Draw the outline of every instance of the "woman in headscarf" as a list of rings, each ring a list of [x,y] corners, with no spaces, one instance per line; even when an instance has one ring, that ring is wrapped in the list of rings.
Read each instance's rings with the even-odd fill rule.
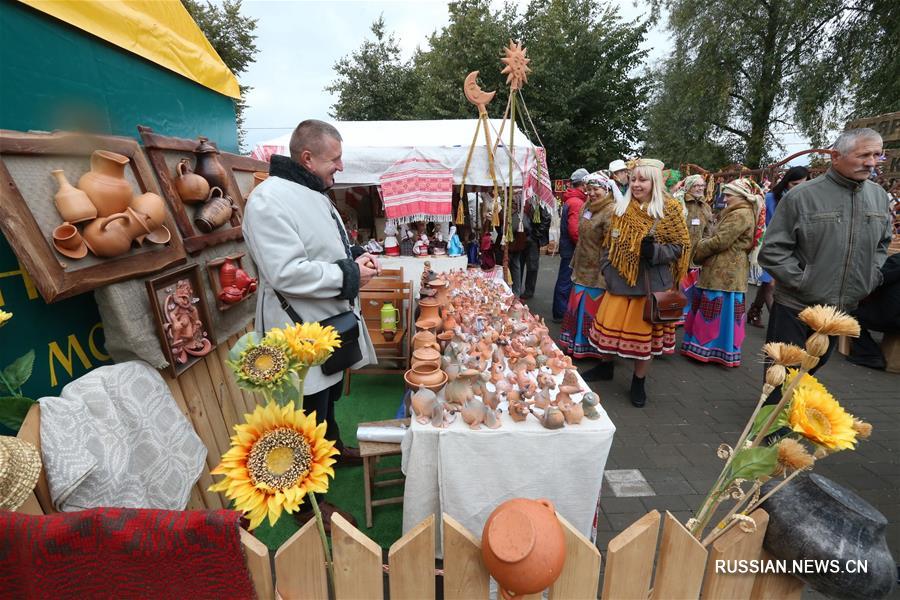
[[[615,181],[598,172],[587,176],[584,180],[587,199],[578,214],[578,240],[571,263],[573,287],[569,295],[567,308],[562,321],[559,344],[563,351],[577,359],[593,358],[604,361],[582,375],[586,380],[611,379],[613,365],[608,354],[601,353],[591,344],[588,337],[606,285],[600,270],[600,260],[603,244],[615,207],[615,197],[621,195]]]
[[[724,185],[723,190],[726,206],[721,212],[713,233],[697,242],[692,261],[703,266],[693,294],[691,311],[687,315],[681,353],[700,362],[714,362],[729,367],[738,367],[741,361],[741,347],[745,333],[744,312],[749,266],[749,254],[754,247],[757,216],[763,201],[761,188],[751,179],[743,178]]]
[[[803,181],[809,180],[810,176],[808,169],[802,166],[796,166],[790,168],[773,188],[765,196],[765,225],[769,224],[778,204],[786,192]],[[762,328],[762,309],[764,302],[770,313],[774,302],[774,279],[764,270],[760,269],[759,284],[755,298],[747,313],[747,321],[750,325]]]
[[[638,159],[632,171],[630,187],[623,198],[616,203],[600,264],[606,287],[590,335],[590,340],[601,352],[635,360],[630,395],[633,406],[642,407],[646,402],[645,379],[653,356],[675,353],[675,325],[650,324],[643,317],[648,293],[669,290],[686,275],[689,259],[690,239],[680,202],[666,195],[662,172],[663,162],[652,159]]]
[[[682,182],[681,187],[675,194],[676,199],[680,200],[685,208],[685,216],[691,241],[691,256],[699,240],[708,235],[713,219],[712,209],[705,199],[706,184],[702,175],[695,174],[687,176]],[[688,300],[684,313],[686,317],[691,307],[690,302],[699,274],[699,267],[692,262],[688,273],[681,282],[681,288]]]

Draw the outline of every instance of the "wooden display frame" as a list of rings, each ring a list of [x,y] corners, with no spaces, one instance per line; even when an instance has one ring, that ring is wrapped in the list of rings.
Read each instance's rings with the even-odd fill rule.
[[[186,261],[184,246],[175,231],[175,223],[167,210],[164,224],[173,234],[168,243],[153,250],[106,259],[100,264],[89,265],[79,269],[71,268],[67,260],[55,252],[49,239],[42,231],[5,163],[4,157],[14,155],[38,156],[59,155],[82,157],[89,161],[94,150],[108,150],[128,157],[131,161],[128,165],[142,193],[149,192],[160,194],[151,169],[135,140],[123,137],[107,136],[89,136],[67,132],[41,133],[26,133],[10,130],[0,130],[0,228],[14,252],[33,280],[43,299],[49,304],[115,282],[151,274]],[[47,201],[53,203],[52,195]]]
[[[169,151],[193,154],[199,140],[164,136],[153,132],[151,128],[139,125],[138,129],[147,155],[161,187],[162,193],[170,208],[183,238],[185,250],[190,254],[196,254],[206,248],[215,246],[229,241],[242,240],[243,236],[241,226],[242,214],[241,193],[231,172],[225,183],[225,194],[234,200],[239,209],[233,213],[228,227],[222,226],[205,235],[195,227],[192,218],[175,187],[173,173],[166,161],[165,152]],[[224,163],[223,159],[228,153],[220,153],[220,162]]]
[[[240,200],[242,209],[245,207],[251,190],[244,196],[241,190],[235,172],[250,173],[251,179],[254,172],[262,172],[269,173],[269,163],[246,156],[227,153],[221,153],[221,162],[229,172],[229,175],[238,194],[237,197]]]
[[[238,302],[230,304],[222,301],[219,297],[223,289],[221,285],[219,270],[222,265],[227,261],[231,261],[235,263],[238,268],[243,269],[242,261],[246,253],[242,252],[233,254],[211,260],[206,263],[206,268],[210,283],[210,287],[216,300],[216,305],[219,311],[224,312],[242,303],[256,294],[256,290],[247,294]]]
[[[168,371],[172,377],[177,378],[205,356],[209,355],[217,347],[212,326],[213,322],[207,305],[205,291],[202,285],[199,268],[197,264],[190,264],[146,281],[146,286],[158,337],[164,355],[169,364]],[[177,363],[172,351],[165,328],[164,306],[160,302],[160,296],[167,286],[171,286],[184,279],[188,279],[191,284],[199,318],[204,327],[204,332],[212,347],[206,354],[198,356],[190,355],[186,363],[181,364]]]

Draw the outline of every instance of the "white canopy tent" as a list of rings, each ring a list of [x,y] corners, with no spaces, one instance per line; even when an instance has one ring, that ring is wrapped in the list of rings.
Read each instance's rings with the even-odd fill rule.
[[[342,136],[344,171],[336,174],[335,182],[338,187],[379,185],[379,177],[396,162],[407,157],[413,150],[417,150],[427,158],[437,160],[452,170],[455,184],[461,183],[469,151],[479,119],[459,120],[393,121],[331,121]],[[466,178],[466,185],[487,186],[492,185],[483,129],[478,135]],[[513,186],[521,186],[527,171],[535,166],[534,146],[520,129],[516,128],[514,141],[516,161],[513,171]],[[510,125],[508,121],[495,155],[495,170],[498,185],[506,185],[509,177],[509,165],[506,144],[509,140]],[[288,149],[291,133],[258,144],[251,154],[256,158],[267,161],[272,154],[289,155]],[[501,124],[501,119],[489,119],[491,143],[495,144]]]

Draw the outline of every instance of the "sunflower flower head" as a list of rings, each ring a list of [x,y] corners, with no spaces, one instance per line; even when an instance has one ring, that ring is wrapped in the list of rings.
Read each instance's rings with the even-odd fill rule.
[[[0,309],[0,328],[4,325],[13,317],[13,313]]]
[[[232,436],[230,449],[222,456],[221,463],[210,472],[214,475],[223,475],[224,479],[208,488],[214,492],[220,492],[233,501],[235,509],[242,511],[250,520],[249,529],[255,529],[266,517],[273,526],[283,512],[292,513],[298,510],[308,493],[326,493],[329,485],[328,476],[334,477],[334,456],[338,454],[333,442],[324,438],[326,423],[316,424],[315,413],[307,415],[290,403],[282,407],[271,400],[265,407],[257,406],[253,413],[245,415],[245,422],[234,427],[236,435]]]
[[[273,390],[282,386],[288,381],[289,373],[293,366],[289,351],[285,346],[265,340],[261,343],[248,342],[236,360],[227,362],[235,374],[238,384],[253,391]]]
[[[274,343],[283,344],[290,352],[294,360],[304,366],[313,366],[322,364],[328,359],[336,348],[341,346],[340,338],[334,328],[330,326],[323,327],[319,322],[306,323],[290,325],[283,328],[274,328],[267,333],[264,342],[268,340]]]
[[[828,392],[810,387],[798,386],[793,395],[788,413],[788,420],[792,429],[814,443],[831,451],[852,449],[856,442],[857,433],[853,426],[853,419]]]
[[[822,393],[828,393],[828,392],[824,385],[815,377],[807,373],[804,373],[798,385],[798,389],[803,388],[813,389]],[[798,374],[800,372],[796,369],[788,369],[784,382],[784,388],[787,388]]]
[[[792,471],[802,470],[811,468],[816,459],[811,455],[803,444],[791,438],[784,438],[779,443],[777,447],[777,458],[776,475],[786,474]]]
[[[793,344],[778,342],[770,342],[763,345],[763,351],[775,364],[787,367],[799,365],[803,360],[805,353],[803,349]]]

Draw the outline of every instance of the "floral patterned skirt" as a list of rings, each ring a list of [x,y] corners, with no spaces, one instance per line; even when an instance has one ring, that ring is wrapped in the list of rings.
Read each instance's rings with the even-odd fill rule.
[[[606,292],[602,297],[590,334],[590,341],[600,352],[617,355],[626,358],[641,360],[649,360],[654,356],[674,354],[675,342],[675,324],[661,325],[649,323],[643,320],[644,306],[647,300],[645,296],[620,296]]]
[[[601,358],[605,356],[590,344],[589,335],[594,323],[594,317],[597,312],[604,292],[602,288],[589,287],[574,283],[569,296],[567,308],[563,318],[560,334],[559,345],[563,352],[577,359],[588,358]]]
[[[745,336],[746,317],[745,312],[745,292],[729,292],[694,288],[691,305],[691,310],[686,319],[681,353],[697,361],[718,363],[728,367],[738,367],[741,362],[741,346]]]

